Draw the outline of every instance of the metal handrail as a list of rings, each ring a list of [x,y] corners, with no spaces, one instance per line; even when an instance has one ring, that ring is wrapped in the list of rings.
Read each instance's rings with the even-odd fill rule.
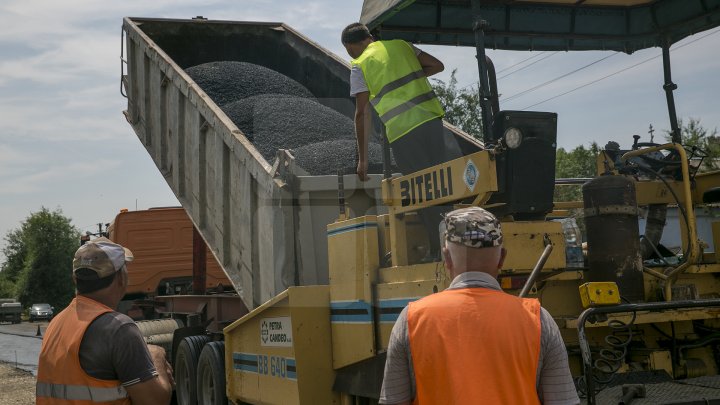
[[[645,154],[662,150],[675,150],[680,157],[681,168],[683,180],[684,205],[687,216],[686,218],[689,231],[688,240],[689,245],[688,254],[683,263],[665,274],[664,277],[658,277],[661,273],[647,272],[665,281],[665,299],[669,302],[672,298],[672,287],[675,277],[679,275],[693,263],[697,260],[700,255],[700,246],[697,235],[696,217],[692,208],[692,196],[688,161],[685,149],[679,143],[670,143],[631,151],[626,153],[621,157],[621,161],[624,162],[631,158]]]

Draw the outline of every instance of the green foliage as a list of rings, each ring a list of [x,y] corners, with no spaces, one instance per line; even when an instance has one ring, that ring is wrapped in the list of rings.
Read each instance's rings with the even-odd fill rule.
[[[581,145],[567,152],[564,148],[557,149],[556,156],[556,178],[588,178],[595,177],[597,173],[596,160],[600,152],[600,148],[594,141],[589,148]],[[581,186],[556,186],[554,200],[557,201],[582,201],[582,196]]]
[[[22,240],[22,229],[16,229],[8,232],[4,239],[5,239],[6,244],[2,251],[2,252],[6,259],[0,268],[0,277],[3,279],[12,283],[16,283],[24,265],[24,258],[26,254],[25,245]]]
[[[475,85],[468,88],[457,88],[456,69],[452,72],[448,83],[438,79],[432,79],[433,83],[432,86],[445,111],[445,120],[461,129],[477,139],[482,139],[482,122],[478,88]]]
[[[16,293],[15,286],[24,266],[25,246],[22,240],[22,229],[10,230],[5,237],[5,247],[1,250],[5,258],[5,262],[0,267],[0,298],[16,298]]]
[[[0,290],[14,284],[15,297],[26,306],[35,303],[45,302],[59,309],[65,307],[75,294],[70,269],[73,256],[78,244],[80,233],[63,214],[61,210],[50,211],[43,207],[39,212],[31,214],[21,225],[19,229],[11,230],[5,237],[7,245],[3,251],[7,260],[2,267]]]
[[[5,278],[0,273],[0,298],[16,298],[15,293],[15,284]]]
[[[710,131],[702,126],[699,119],[694,118],[690,118],[686,124],[680,119],[678,123],[681,131],[682,145],[687,147],[700,149],[697,154],[705,156],[699,171],[708,171],[720,169],[720,139],[717,128]],[[666,131],[666,140],[671,141],[672,137],[670,131]]]

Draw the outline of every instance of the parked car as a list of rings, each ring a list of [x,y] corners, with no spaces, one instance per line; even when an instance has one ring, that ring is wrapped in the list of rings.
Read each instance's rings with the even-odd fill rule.
[[[33,304],[30,309],[29,314],[29,321],[32,322],[35,320],[42,319],[51,320],[54,314],[54,307],[53,307],[46,303],[40,303],[38,304]]]

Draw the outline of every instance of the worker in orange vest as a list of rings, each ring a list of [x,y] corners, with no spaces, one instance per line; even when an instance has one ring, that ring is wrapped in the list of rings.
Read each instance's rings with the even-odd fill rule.
[[[380,400],[382,404],[579,404],[579,400],[569,369],[566,350],[557,325],[536,299],[522,299],[503,292],[496,278],[506,256],[500,223],[492,214],[482,208],[472,207],[451,211],[445,218],[444,246],[443,253],[446,269],[453,280],[447,290],[410,303],[401,313],[391,333]]]
[[[165,358],[165,351],[162,347],[146,344],[136,324],[127,316],[114,311],[125,293],[128,280],[126,264],[134,259],[131,251],[105,238],[99,238],[82,245],[75,254],[73,262],[73,277],[77,290],[76,298],[48,326],[42,345],[39,361],[36,391],[37,404],[88,404],[99,402],[106,404],[168,404],[171,400],[173,380],[171,367]]]

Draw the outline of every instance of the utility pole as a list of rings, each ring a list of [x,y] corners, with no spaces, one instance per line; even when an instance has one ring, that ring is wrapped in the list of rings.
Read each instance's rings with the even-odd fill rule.
[[[654,141],[654,133],[655,131],[652,125],[653,124],[650,124],[648,133],[650,134],[650,142],[653,143]]]

